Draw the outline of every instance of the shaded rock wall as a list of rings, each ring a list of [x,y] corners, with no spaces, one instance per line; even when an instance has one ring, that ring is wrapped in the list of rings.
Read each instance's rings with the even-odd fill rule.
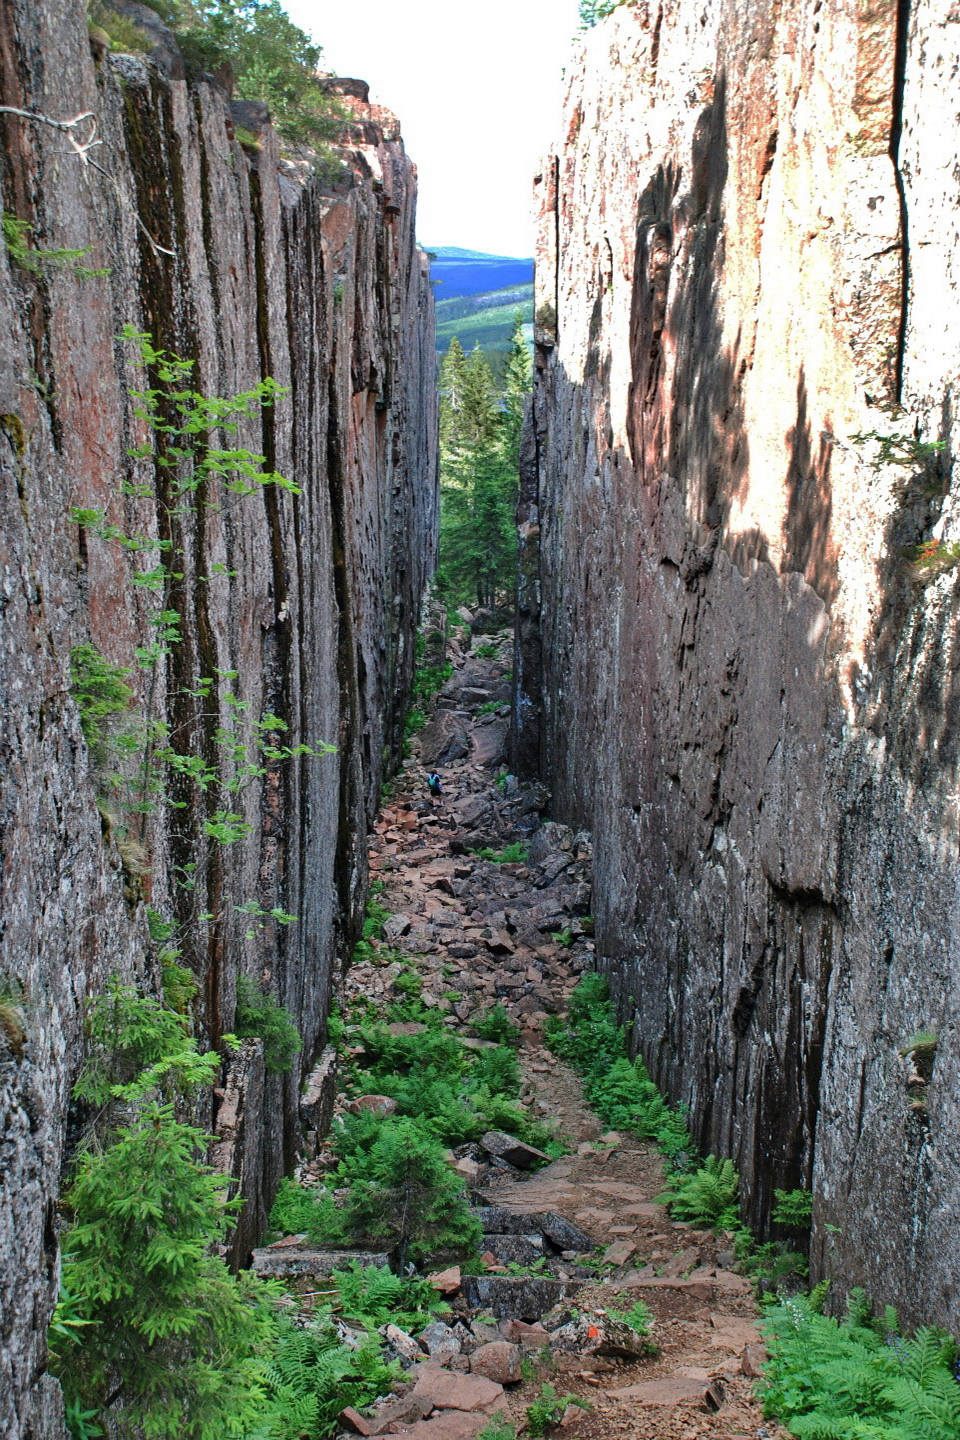
[[[597,944],[635,1043],[673,1099],[689,1104],[697,1140],[740,1165],[746,1218],[765,1229],[774,1187],[814,1185],[814,1271],[898,1305],[909,1319],[960,1325],[958,1007],[956,572],[950,547],[960,535],[955,468],[958,341],[956,88],[960,16],[952,4],[692,3],[639,0],[595,27],[569,72],[560,141],[539,176],[536,385],[521,482],[521,599],[517,657],[516,758],[549,778],[556,817],[594,832]],[[939,1034],[929,1084],[903,1052],[923,1029]],[[919,579],[909,557],[925,544],[933,563]]]
[[[299,1083],[323,1047],[333,974],[355,935],[366,892],[365,841],[386,760],[398,755],[419,598],[433,563],[436,517],[433,309],[425,260],[414,241],[415,177],[392,115],[367,104],[357,81],[342,85],[352,118],[335,180],[323,182],[308,164],[281,159],[272,129],[241,148],[227,98],[210,83],[188,87],[169,57],[91,56],[81,0],[13,0],[0,21],[2,103],[62,120],[92,110],[104,144],[90,152],[107,176],[74,154],[66,133],[4,115],[4,208],[32,226],[30,243],[47,250],[90,248],[83,262],[110,274],[81,280],[71,264],[27,269],[0,247],[0,416],[3,750],[0,778],[0,978],[14,1021],[0,1032],[0,1430],[7,1436],[55,1434],[56,1393],[38,1386],[56,1283],[59,1173],[75,1132],[68,1127],[69,1091],[82,1055],[82,1006],[115,975],[157,986],[157,961],[147,935],[144,899],[182,926],[183,958],[200,980],[199,1029],[209,1044],[232,1026],[238,972],[264,981],[297,1018],[305,1048],[289,1076],[264,1073],[259,1043],[247,1044],[223,1081],[220,1160],[238,1176],[247,1200],[234,1250],[239,1258],[261,1234],[271,1194],[298,1137]],[[245,741],[264,712],[283,717],[290,745],[336,745],[326,757],[273,761],[240,793],[174,788],[185,809],[162,805],[145,827],[148,876],[132,876],[96,803],[102,790],[70,691],[70,648],[89,639],[115,664],[132,666],[134,646],[150,638],[158,597],[130,583],[142,559],[70,520],[71,508],[100,509],[119,530],[157,537],[167,525],[180,575],[171,598],[183,631],[155,687],[135,676],[138,709],[152,709],[227,779],[236,767],[215,734],[235,713]],[[116,338],[128,322],[193,362],[196,388],[226,397],[272,376],[290,391],[237,437],[301,491],[270,489],[216,507],[204,489],[181,515],[165,521],[153,498],[156,468],[127,452],[146,438],[130,393],[145,384],[134,347]],[[203,828],[217,809],[239,811],[251,834],[228,848],[206,841]],[[297,924],[253,926],[234,907],[251,899],[297,916]],[[208,701],[187,694],[198,674],[219,676]],[[193,889],[175,882],[192,865]]]

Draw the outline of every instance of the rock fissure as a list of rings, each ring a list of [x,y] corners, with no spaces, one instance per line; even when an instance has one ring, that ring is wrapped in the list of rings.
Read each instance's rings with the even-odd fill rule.
[[[397,1115],[397,1101],[388,1095],[360,1094],[351,1071],[364,1047],[351,1016],[377,1017],[399,1036],[430,1030],[422,1021],[388,1020],[419,980],[421,1002],[443,1030],[480,1056],[495,1045],[478,1037],[494,1003],[519,1030],[523,1106],[554,1121],[568,1151],[557,1160],[499,1130],[453,1149],[448,1161],[464,1177],[483,1236],[474,1262],[435,1270],[430,1281],[453,1307],[446,1319],[407,1334],[388,1324],[380,1333],[408,1372],[390,1397],[365,1412],[343,1411],[344,1436],[378,1434],[437,1440],[477,1434],[496,1411],[519,1426],[546,1381],[591,1407],[568,1407],[563,1430],[586,1440],[622,1435],[641,1440],[744,1436],[763,1421],[750,1390],[763,1354],[750,1283],[729,1270],[728,1238],[671,1220],[657,1197],[663,1186],[663,1165],[653,1150],[628,1135],[608,1133],[584,1102],[579,1078],[544,1045],[543,1022],[563,1006],[594,953],[584,922],[592,847],[588,836],[537,818],[544,792],[494,783],[500,754],[487,746],[489,716],[476,713],[499,686],[511,640],[500,636],[497,657],[481,662],[452,649],[456,668],[380,813],[369,854],[384,938],[368,942],[344,977],[345,1057],[335,1115]],[[254,1269],[285,1280],[295,1301],[307,1308],[330,1298],[318,1278],[356,1263],[386,1266],[390,1251],[310,1248],[293,1235],[254,1252]],[[449,748],[449,716],[461,740],[456,757],[437,762],[444,797],[432,801],[424,779],[439,745]],[[655,1316],[649,1341],[618,1318],[642,1298]],[[307,1186],[327,1179],[334,1158],[319,1135],[320,1157],[297,1172]],[[479,855],[528,843],[528,859],[497,863]]]

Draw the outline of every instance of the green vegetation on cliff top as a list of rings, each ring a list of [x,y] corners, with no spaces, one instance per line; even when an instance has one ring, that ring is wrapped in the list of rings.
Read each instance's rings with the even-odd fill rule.
[[[317,82],[316,71],[323,51],[312,38],[292,22],[278,0],[144,0],[160,19],[173,30],[189,70],[226,74],[229,68],[237,97],[267,105],[276,128],[286,140],[315,147],[335,138],[344,123],[343,107]],[[155,41],[122,7],[115,8],[109,0],[92,0],[89,9],[90,22],[106,32],[114,49],[149,52]]]

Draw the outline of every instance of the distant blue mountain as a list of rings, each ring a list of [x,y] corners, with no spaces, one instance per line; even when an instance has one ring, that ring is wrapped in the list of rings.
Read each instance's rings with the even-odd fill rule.
[[[533,279],[533,260],[492,255],[452,246],[426,247],[434,258],[431,263],[431,279],[435,285],[434,295],[438,301],[531,283]]]

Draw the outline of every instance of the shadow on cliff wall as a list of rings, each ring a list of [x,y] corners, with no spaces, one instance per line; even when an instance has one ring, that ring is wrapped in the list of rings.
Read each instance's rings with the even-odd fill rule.
[[[781,582],[760,574],[754,610],[733,615],[747,587],[718,573],[728,557],[747,579],[781,539],[760,530],[726,536],[731,501],[744,483],[749,455],[741,387],[747,358],[725,340],[719,308],[727,138],[722,77],[696,128],[689,178],[670,165],[658,169],[638,201],[630,335],[632,369],[626,447],[614,447],[607,405],[602,309],[595,294],[583,383],[541,349],[537,451],[543,519],[544,579],[546,698],[540,762],[555,791],[558,818],[594,827],[597,838],[598,951],[653,1074],[675,1100],[692,1101],[695,1138],[741,1164],[747,1217],[762,1228],[773,1188],[810,1185],[817,1123],[830,1180],[823,1216],[850,1234],[835,1272],[911,1309],[910,1278],[893,1294],[890,1279],[909,1262],[930,1201],[915,1152],[897,1148],[903,1101],[898,1061],[889,1068],[889,1025],[916,1027],[950,957],[932,953],[915,965],[921,916],[940,922],[949,909],[933,895],[944,874],[943,853],[957,836],[930,824],[960,758],[960,668],[953,659],[960,586],[942,581],[923,603],[906,553],[931,534],[947,473],[943,456],[906,477],[879,564],[883,599],[869,672],[853,678],[864,724],[889,740],[886,751],[838,742],[843,712],[832,673],[823,669],[822,614],[798,574],[831,611],[839,589],[832,438],[801,368],[783,459],[768,483],[785,502]],[[758,837],[760,807],[739,812],[749,842],[730,865],[711,854],[712,827],[722,832],[731,806],[758,798],[734,787],[756,776],[770,833],[790,844],[791,813],[817,852],[819,826],[828,833],[822,872],[834,885],[821,895],[817,873],[767,879]],[[761,745],[788,743],[792,723],[822,712],[824,724],[768,784]],[[895,990],[883,976],[902,937],[910,953]],[[810,670],[799,684],[792,666],[808,635]],[[777,724],[776,681],[794,706]],[[904,857],[923,852],[918,877],[903,874]],[[733,654],[749,625],[760,646]],[[581,442],[576,422],[592,414],[594,434]],[[947,396],[939,436],[951,434],[952,402]],[[871,1194],[877,1165],[887,1167],[881,1194]],[[899,783],[905,774],[926,789],[914,794]],[[773,700],[751,703],[768,680]],[[620,690],[594,687],[597,675]]]
[[[789,456],[785,485],[787,504],[785,527],[786,547],[781,570],[800,572],[830,610],[838,593],[837,548],[831,533],[833,506],[830,473],[833,444],[827,435],[821,435],[815,455],[809,412],[809,402],[805,373],[801,365],[797,386],[797,417],[794,425],[787,433]]]
[[[730,500],[746,474],[748,449],[743,423],[742,379],[747,365],[738,354],[739,343],[727,350],[716,296],[724,257],[723,197],[728,175],[725,75],[717,75],[712,101],[700,114],[693,137],[688,180],[676,166],[660,167],[638,200],[631,331],[632,380],[629,404],[629,440],[632,462],[648,487],[655,487],[664,473],[681,488],[688,520],[715,532],[714,546],[727,516]],[[667,376],[667,350],[676,357],[672,376]],[[679,266],[679,277],[671,294],[671,282]]]
[[[724,261],[724,193],[728,176],[725,81],[721,74],[693,136],[689,177],[676,166],[660,166],[638,199],[630,331],[632,378],[628,402],[627,454],[613,443],[606,403],[609,357],[600,356],[602,280],[599,276],[582,382],[571,379],[545,347],[537,358],[547,395],[536,423],[549,429],[552,417],[594,415],[592,441],[575,433],[531,447],[529,462],[558,468],[541,483],[546,562],[546,728],[541,738],[541,764],[556,793],[558,818],[608,831],[598,851],[607,852],[610,874],[598,876],[601,948],[623,1007],[636,1003],[645,1057],[656,1079],[677,1099],[692,1100],[697,1141],[739,1159],[752,1222],[764,1223],[772,1188],[809,1184],[819,1095],[822,1015],[809,1024],[803,1001],[815,976],[820,910],[811,896],[799,907],[789,896],[741,897],[740,911],[758,904],[765,917],[740,961],[750,992],[704,1006],[704,988],[719,994],[725,961],[724,918],[710,938],[694,918],[711,834],[730,820],[729,756],[739,722],[740,656],[693,656],[704,616],[730,602],[710,587],[721,546],[741,569],[768,558],[768,539],[759,529],[725,540],[729,510],[746,479],[749,457],[742,393],[748,358],[726,340],[719,299]],[[829,579],[829,457],[814,451],[803,375],[799,376],[787,478],[791,550],[825,582]],[[630,671],[637,694],[620,719],[615,697],[601,692],[604,679]],[[666,602],[661,572],[678,565],[682,586]],[[523,635],[532,670],[540,644]],[[721,693],[696,691],[713,676]],[[594,465],[605,474],[600,487],[589,482]],[[664,750],[682,751],[673,772]],[[599,610],[591,590],[614,601]]]

